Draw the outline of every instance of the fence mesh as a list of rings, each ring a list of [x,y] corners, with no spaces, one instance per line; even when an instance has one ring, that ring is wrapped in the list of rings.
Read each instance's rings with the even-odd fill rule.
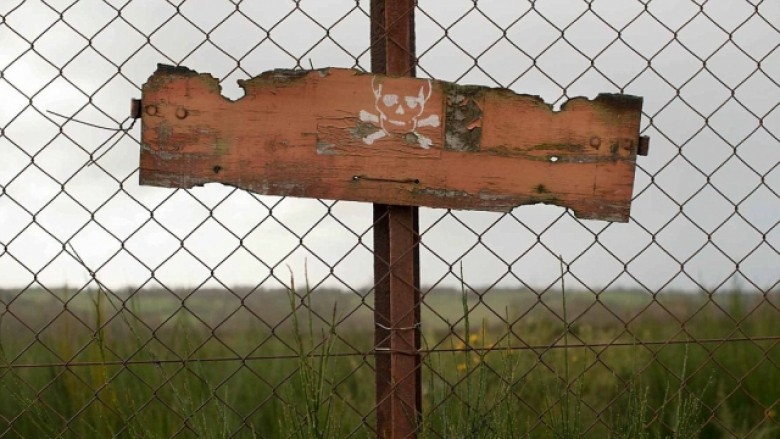
[[[138,186],[139,127],[128,116],[129,102],[159,63],[182,65],[219,77],[225,97],[240,97],[237,81],[274,68],[350,67],[370,70],[370,8],[367,1],[63,0],[8,0],[0,8],[0,437],[362,437],[375,435],[371,205],[262,196],[214,184],[186,191]],[[421,209],[423,437],[775,437],[780,434],[780,294],[780,82],[780,4],[766,0],[655,0],[419,1],[416,10],[418,76],[508,88],[538,95],[557,106],[574,96],[620,91],[644,97],[643,134],[652,137],[650,155],[639,159],[630,224],[579,221],[567,210],[550,206],[521,207],[504,214]]]

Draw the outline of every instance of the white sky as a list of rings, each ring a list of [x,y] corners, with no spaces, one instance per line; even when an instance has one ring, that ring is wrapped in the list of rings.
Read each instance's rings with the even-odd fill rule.
[[[485,1],[447,0],[420,0],[417,15],[418,75],[463,83],[503,86],[560,104],[565,97],[622,91],[644,97],[643,133],[651,137],[650,157],[640,157],[630,224],[577,221],[561,207],[523,206],[508,215],[423,209],[423,284],[457,285],[462,260],[466,284],[546,287],[559,276],[558,253],[569,265],[569,286],[673,288],[714,288],[726,282],[738,268],[744,287],[772,288],[780,278],[780,3],[773,1],[710,0],[702,7],[689,0],[612,1],[538,0],[533,7],[526,1]],[[230,1],[123,0],[37,1],[1,0],[0,5],[0,129],[0,287],[84,285],[90,274],[62,248],[69,242],[103,283],[112,287],[141,286],[256,285],[273,273],[287,280],[288,264],[300,279],[307,265],[311,283],[364,289],[372,283],[371,206],[339,201],[327,217],[328,202],[256,196],[215,184],[187,192],[138,186],[139,124],[95,165],[87,166],[90,154],[114,133],[63,121],[45,112],[49,110],[113,127],[128,116],[130,99],[140,97],[140,88],[159,63],[177,63],[221,78],[225,96],[236,98],[242,94],[235,81],[275,68],[326,66],[370,68],[368,2],[342,1],[279,1],[243,1],[238,11]],[[467,227],[484,234],[480,243]]]

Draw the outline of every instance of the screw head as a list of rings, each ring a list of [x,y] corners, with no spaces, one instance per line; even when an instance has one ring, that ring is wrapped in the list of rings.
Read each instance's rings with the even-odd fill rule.
[[[590,146],[597,149],[599,148],[601,144],[601,140],[599,137],[595,136],[591,137],[589,142]]]
[[[185,108],[181,107],[178,107],[176,111],[176,117],[180,119],[183,119],[187,117],[188,113],[188,112]]]
[[[145,107],[145,111],[147,115],[153,116],[157,114],[157,109],[156,105],[148,105]]]

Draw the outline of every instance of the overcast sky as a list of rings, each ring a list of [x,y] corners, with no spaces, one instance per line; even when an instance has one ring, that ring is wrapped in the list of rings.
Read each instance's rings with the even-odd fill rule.
[[[224,96],[236,99],[242,94],[235,82],[274,68],[347,67],[370,70],[368,1],[347,1],[280,1],[243,1],[238,9],[229,1],[96,0],[34,1],[3,0],[0,4],[0,129],[0,287],[82,285],[89,281],[89,272],[62,249],[71,244],[101,281],[113,288],[147,286],[256,285],[273,273],[286,280],[288,264],[300,279],[307,265],[311,283],[364,289],[372,284],[371,205],[349,202],[327,202],[263,197],[215,184],[187,191],[138,186],[139,123],[109,151],[104,143],[118,137],[113,132],[65,121],[45,112],[53,111],[104,126],[128,125],[129,102],[159,63],[180,64],[221,78]],[[764,289],[776,286],[780,278],[780,5],[775,1],[709,0],[703,8],[688,0],[613,1],[597,0],[478,1],[420,0],[417,15],[418,75],[462,83],[509,87],[519,93],[536,94],[557,105],[569,97],[624,92],[644,97],[643,131],[651,137],[650,157],[640,157],[630,224],[579,221],[560,207],[526,205],[508,214],[421,209],[423,247],[422,283],[457,286],[461,261],[468,285],[545,288],[559,276],[558,253],[569,265],[569,285],[600,289],[606,286],[692,289],[734,285],[728,280],[737,269],[743,287]],[[89,166],[89,154],[97,151],[98,163]]]

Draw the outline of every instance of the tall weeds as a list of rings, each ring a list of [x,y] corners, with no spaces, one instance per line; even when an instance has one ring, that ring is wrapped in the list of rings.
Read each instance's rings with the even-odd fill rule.
[[[566,299],[565,274],[564,262],[561,256],[558,256],[560,267],[562,314],[563,326],[563,366],[564,370],[563,383],[556,379],[552,394],[558,397],[557,401],[550,402],[548,398],[545,398],[552,432],[555,439],[581,438],[582,424],[581,425],[583,379],[581,374],[574,384],[571,379],[570,362],[570,347],[569,338],[571,327],[568,317],[568,309]]]
[[[315,335],[313,310],[311,302],[311,292],[307,271],[305,275],[306,283],[305,293],[301,296],[296,290],[294,277],[291,271],[290,287],[288,293],[293,326],[292,330],[296,345],[298,357],[297,371],[294,375],[291,390],[287,395],[290,400],[304,403],[302,414],[296,404],[285,411],[285,424],[281,425],[283,431],[289,432],[286,437],[294,437],[302,439],[313,439],[340,438],[342,433],[338,410],[332,397],[334,390],[329,375],[331,371],[332,350],[336,340],[335,326],[337,321],[337,307],[335,303],[327,330],[321,328],[319,342]],[[299,316],[300,312],[304,313],[305,331]]]
[[[286,292],[264,292],[263,300],[278,302],[289,318],[263,334],[264,328],[232,326],[230,335],[220,333],[219,340],[239,352],[286,359],[201,362],[196,358],[226,356],[219,343],[200,343],[216,334],[187,315],[174,316],[168,325],[147,323],[162,320],[157,303],[136,299],[124,300],[102,286],[76,293],[64,290],[62,300],[43,294],[51,303],[41,305],[36,296],[16,298],[10,313],[0,309],[0,435],[7,437],[80,437],[163,438],[180,433],[207,438],[240,437],[338,438],[372,436],[374,399],[371,360],[360,356],[340,357],[341,337],[371,346],[370,324],[350,329],[335,326],[342,320],[337,311],[362,306],[354,302],[320,307],[317,293],[292,281]],[[709,351],[693,342],[684,346],[668,345],[652,351],[644,347],[612,347],[583,363],[572,320],[579,297],[563,282],[553,308],[562,305],[561,319],[532,317],[516,320],[521,311],[511,309],[515,295],[493,308],[506,310],[505,327],[491,326],[478,316],[484,301],[464,286],[447,302],[460,315],[436,328],[426,319],[425,347],[446,348],[448,334],[452,349],[425,355],[423,438],[548,438],[681,439],[747,436],[766,439],[778,437],[776,364],[780,364],[780,346],[771,342],[730,343]],[[752,311],[741,327],[747,334],[778,334],[776,311]],[[661,321],[637,319],[632,328],[644,338],[664,340],[668,334]],[[721,333],[730,319],[692,320],[685,328],[695,334]],[[606,326],[592,330],[587,340],[613,340],[625,327]],[[53,362],[51,351],[75,364],[28,368],[22,364]],[[86,326],[73,319],[51,318],[51,314],[78,314]],[[718,373],[721,368],[745,378],[738,383]],[[117,359],[144,360],[142,364],[109,364]],[[560,345],[550,351],[538,349],[556,338]],[[165,293],[174,310],[185,302]],[[55,313],[38,313],[31,306],[46,306]],[[693,303],[682,293],[677,304]],[[171,363],[144,363],[157,358]],[[22,319],[34,330],[26,329],[17,319]],[[65,301],[69,312],[58,313]]]

